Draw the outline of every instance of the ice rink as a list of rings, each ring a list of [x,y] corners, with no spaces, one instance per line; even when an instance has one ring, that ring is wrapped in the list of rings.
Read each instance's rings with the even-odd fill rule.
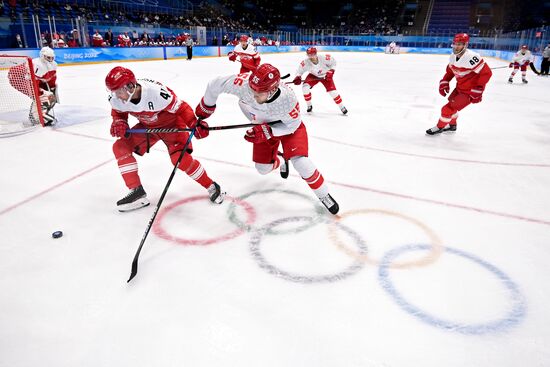
[[[460,113],[457,133],[426,136],[424,131],[435,125],[445,100],[437,91],[449,56],[333,53],[338,63],[334,79],[349,113],[344,117],[320,84],[312,89],[314,112],[301,114],[309,134],[310,156],[329,184],[331,194],[340,204],[340,217],[330,216],[293,168],[287,181],[274,172],[263,177],[253,168],[251,144],[243,139],[244,130],[213,131],[205,140],[194,140],[194,156],[229,195],[220,207],[208,202],[203,188],[178,171],[141,253],[139,274],[127,284],[132,259],[173,167],[162,142],[138,161],[142,182],[152,204],[147,208],[119,214],[115,202],[128,193],[113,156],[110,111],[103,79],[115,63],[61,67],[58,71],[61,104],[57,106],[58,126],[0,140],[0,367],[48,366],[66,367],[148,366],[377,367],[550,366],[550,319],[550,79],[528,73],[529,84],[506,83],[511,69],[496,69],[480,104],[469,106]],[[195,108],[211,78],[238,72],[238,65],[223,58],[122,63],[140,78],[158,79]],[[210,126],[247,123],[234,96],[222,95]],[[261,57],[292,76],[305,53],[266,54]],[[508,65],[504,60],[486,59],[491,67]],[[293,87],[305,112],[305,104],[300,87]],[[60,239],[50,237],[56,229],[65,232]]]

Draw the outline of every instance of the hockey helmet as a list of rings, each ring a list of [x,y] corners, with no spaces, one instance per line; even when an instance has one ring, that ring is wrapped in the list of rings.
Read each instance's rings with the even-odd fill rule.
[[[239,41],[244,42],[248,42],[249,37],[247,35],[243,34],[242,36],[241,34]]]
[[[131,83],[137,84],[137,81],[133,72],[129,69],[119,66],[112,69],[107,75],[105,81],[106,86],[109,90],[113,92],[121,88],[126,86]]]
[[[527,50],[528,48],[528,46],[526,45],[522,45],[521,48],[523,50]]]
[[[272,91],[279,86],[280,80],[280,73],[278,69],[270,64],[265,63],[259,66],[252,73],[249,78],[249,85],[252,90],[259,93]]]
[[[43,47],[40,51],[39,56],[40,54],[40,58],[47,62],[53,62],[55,58],[55,54],[53,50],[49,47]]]
[[[454,36],[453,43],[462,43],[466,44],[468,43],[470,38],[468,34],[464,33],[459,33]]]
[[[317,55],[317,51],[316,47],[310,47],[306,50],[306,54],[309,56],[312,56]]]

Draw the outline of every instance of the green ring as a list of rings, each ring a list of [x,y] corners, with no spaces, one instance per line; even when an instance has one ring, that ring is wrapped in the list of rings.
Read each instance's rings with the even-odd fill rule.
[[[309,228],[318,223],[321,218],[326,215],[325,209],[308,195],[302,194],[294,191],[274,189],[268,189],[264,190],[259,190],[248,193],[238,197],[238,199],[244,200],[249,197],[258,194],[263,194],[275,192],[297,196],[305,199],[313,203],[315,211],[318,215],[312,216],[310,222],[296,228],[287,230],[275,231],[270,228],[265,229],[265,234],[278,235],[297,233],[301,232]],[[235,210],[236,206],[233,202],[229,205],[227,213],[230,221],[237,226],[242,229],[249,232],[252,231],[260,230],[261,226],[257,227],[249,225],[238,219]]]

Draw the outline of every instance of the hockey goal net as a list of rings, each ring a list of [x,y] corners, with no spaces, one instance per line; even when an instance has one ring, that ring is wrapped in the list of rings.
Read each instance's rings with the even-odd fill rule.
[[[43,126],[44,122],[40,102],[38,84],[33,68],[32,61],[29,57],[21,56],[16,56],[0,55],[0,137],[6,137],[25,133],[41,125]]]

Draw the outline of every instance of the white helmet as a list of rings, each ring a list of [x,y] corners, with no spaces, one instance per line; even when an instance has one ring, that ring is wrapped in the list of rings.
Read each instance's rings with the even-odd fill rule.
[[[40,58],[44,60],[46,62],[53,62],[55,58],[55,54],[53,50],[49,47],[43,47],[40,51]]]

